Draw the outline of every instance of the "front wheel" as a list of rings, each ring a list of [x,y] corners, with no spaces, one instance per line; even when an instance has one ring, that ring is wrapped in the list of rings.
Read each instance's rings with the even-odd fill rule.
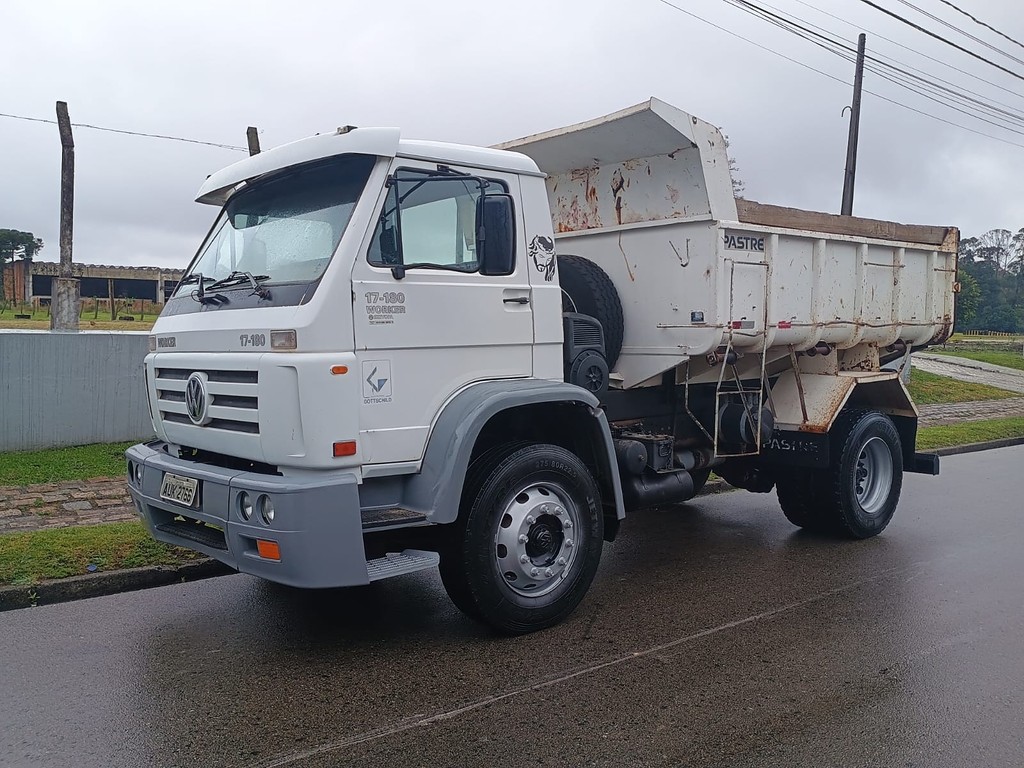
[[[570,451],[555,445],[512,445],[505,451],[490,451],[474,464],[467,480],[460,517],[441,561],[441,578],[451,598],[464,612],[507,634],[521,634],[552,626],[567,617],[581,601],[596,573],[603,544],[603,517],[598,486],[582,461]]]

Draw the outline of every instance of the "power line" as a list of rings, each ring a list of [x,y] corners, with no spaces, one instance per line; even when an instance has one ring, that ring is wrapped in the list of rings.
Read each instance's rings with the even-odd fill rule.
[[[985,47],[1010,59],[1019,64],[1024,64],[1024,60],[1018,58],[1009,54],[986,41],[971,34],[951,23],[934,14],[919,7],[908,0],[897,0],[897,1],[945,27],[961,34],[971,40]]]
[[[1021,48],[1024,48],[1023,44],[987,23],[982,21],[968,12],[948,0],[939,0],[943,3],[975,22],[975,23],[988,29]]]
[[[936,33],[923,27],[912,21],[898,14],[879,5],[871,0],[859,0],[863,3],[899,21],[923,33],[994,67],[1024,82],[1024,76],[1015,72]]]
[[[237,146],[160,134],[156,134],[104,127],[89,124],[71,123],[75,127],[120,134],[168,140],[183,142],[245,152],[246,148]],[[4,113],[0,113],[0,117],[51,124],[57,124],[55,120],[17,115]]]
[[[947,62],[915,49],[881,34],[861,26],[813,5],[803,0],[793,0],[801,5],[838,21],[844,24],[869,33],[874,37],[896,45],[908,51],[940,65],[1017,97],[1021,95],[1019,91],[1015,91],[968,71],[955,66]]]
[[[993,126],[1020,133],[1008,126],[980,117],[973,112],[966,112],[958,107],[966,107],[983,113],[998,120],[1017,124],[1024,128],[1024,114],[1012,109],[1001,109],[960,90],[951,83],[941,84],[929,78],[914,74],[879,58],[869,57],[871,71],[896,84],[918,95]],[[850,62],[854,61],[854,48],[849,45],[849,41],[815,25],[810,25],[826,33],[820,34],[786,16],[773,13],[749,0],[723,0],[729,4],[755,17],[768,22]],[[770,5],[763,4],[769,8],[782,12]]]
[[[752,46],[760,49],[805,68],[844,85],[851,86],[848,81],[825,72],[759,43],[676,5],[666,0],[656,0],[658,2],[699,21],[743,41]],[[881,100],[917,114],[966,131],[1013,146],[1024,149],[1024,144],[977,130],[910,106],[864,88],[864,92]]]

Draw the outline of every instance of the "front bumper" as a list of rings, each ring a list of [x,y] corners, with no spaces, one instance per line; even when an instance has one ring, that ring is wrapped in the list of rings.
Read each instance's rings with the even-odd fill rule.
[[[133,474],[128,487],[140,516],[155,539],[201,552],[239,571],[287,585],[309,588],[367,585],[370,580],[364,551],[357,476],[349,472],[333,472],[309,481],[234,470],[177,459],[164,450],[165,443],[155,442],[131,447],[125,454],[132,466],[141,466],[141,483]],[[160,497],[160,489],[166,472],[200,481],[193,507],[187,507]],[[275,512],[272,523],[263,522],[257,510],[247,522],[239,511],[238,496],[245,490],[254,500],[264,493],[272,500]],[[279,561],[261,557],[256,544],[259,540],[277,543],[281,552]]]

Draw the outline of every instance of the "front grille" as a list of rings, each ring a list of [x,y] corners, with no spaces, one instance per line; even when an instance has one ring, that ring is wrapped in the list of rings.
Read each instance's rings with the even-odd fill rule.
[[[155,372],[157,393],[157,404],[162,421],[189,426],[195,429],[211,429],[251,434],[260,434],[259,420],[258,371],[213,369],[157,368]],[[185,391],[189,377],[198,370],[206,374],[208,391],[210,396],[209,415],[211,420],[201,427],[195,425],[188,416],[185,404]]]

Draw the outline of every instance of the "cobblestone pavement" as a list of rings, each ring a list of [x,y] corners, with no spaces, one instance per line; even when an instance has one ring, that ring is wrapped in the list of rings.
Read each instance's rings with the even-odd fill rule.
[[[921,417],[919,423],[921,427],[935,426],[959,422],[1019,416],[1024,416],[1024,397],[1005,399],[919,406]]]
[[[26,486],[0,486],[0,533],[12,531],[49,529],[137,519],[124,478],[116,477]],[[913,356],[913,365],[925,371],[964,380],[987,384],[1024,394],[1024,372],[961,358],[918,354]],[[1024,396],[1009,399],[921,406],[921,426],[932,426],[965,421],[1024,415]]]
[[[137,519],[126,486],[126,480],[120,476],[58,483],[51,483],[26,486],[0,486],[0,533],[11,531],[49,529]]]

